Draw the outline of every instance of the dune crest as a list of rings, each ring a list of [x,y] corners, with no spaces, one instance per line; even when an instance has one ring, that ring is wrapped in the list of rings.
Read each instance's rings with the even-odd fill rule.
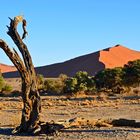
[[[105,64],[105,68],[123,67],[125,65],[123,64],[127,64],[128,61],[132,61],[138,59],[140,59],[140,52],[132,50],[121,45],[116,45],[116,46],[109,48],[106,50],[101,50],[100,53],[99,61]]]

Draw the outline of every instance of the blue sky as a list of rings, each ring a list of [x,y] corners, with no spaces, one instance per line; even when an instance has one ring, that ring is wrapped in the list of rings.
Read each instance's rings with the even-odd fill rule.
[[[50,64],[60,62],[82,55],[90,53],[109,47],[111,47],[117,44],[121,44],[130,48],[136,50],[140,51],[140,0],[39,0],[26,0],[22,1],[16,0],[1,0],[0,17],[0,38],[5,40],[9,45],[10,47],[14,47],[16,48],[9,36],[6,33],[7,30],[6,27],[9,23],[8,17],[13,17],[18,15],[23,14],[27,21],[27,29],[29,34],[25,40],[33,59],[35,66],[47,65]],[[12,64],[2,50],[0,50],[0,63]]]

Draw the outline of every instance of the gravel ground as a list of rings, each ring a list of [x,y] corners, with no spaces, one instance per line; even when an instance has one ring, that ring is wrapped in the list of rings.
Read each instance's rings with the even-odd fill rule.
[[[55,121],[71,119],[76,117],[80,117],[98,119],[100,118],[105,119],[109,118],[114,119],[122,118],[129,119],[133,119],[140,123],[140,99],[133,99],[129,100],[124,99],[108,100],[101,101],[95,100],[95,97],[84,97],[67,99],[66,97],[60,96],[61,97],[53,96],[43,96],[42,99],[42,109],[41,120],[45,121],[49,121],[53,120]],[[22,101],[20,97],[16,98],[10,97],[0,97],[0,140],[8,140],[6,139],[15,140],[36,140],[40,139],[45,140],[82,140],[140,140],[140,128],[126,127],[101,127],[79,126],[62,130],[57,134],[53,136],[40,135],[40,136],[15,135],[11,135],[11,130],[16,126],[20,124],[21,111],[22,107]]]

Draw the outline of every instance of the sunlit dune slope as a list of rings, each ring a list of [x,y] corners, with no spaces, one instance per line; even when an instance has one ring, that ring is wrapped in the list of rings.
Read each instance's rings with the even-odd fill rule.
[[[140,59],[140,52],[132,50],[120,45],[116,45],[116,46],[100,51],[100,54],[99,61],[103,63],[104,65],[105,63],[105,68],[123,67],[125,63],[126,64],[129,61],[134,61],[132,60]]]

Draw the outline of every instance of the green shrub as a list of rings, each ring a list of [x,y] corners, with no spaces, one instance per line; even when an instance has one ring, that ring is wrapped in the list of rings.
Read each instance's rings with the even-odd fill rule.
[[[3,77],[1,75],[0,78],[0,91],[1,93],[6,92],[11,92],[13,88],[11,88],[13,87],[5,83],[5,81]]]
[[[11,86],[7,84],[6,83],[2,89],[2,92],[11,92],[13,90],[12,86]]]
[[[77,86],[78,82],[76,78],[68,78],[65,82],[64,92],[66,93],[70,93],[77,92]]]
[[[58,78],[62,81],[65,82],[65,80],[69,77],[65,74],[60,74]]]
[[[5,82],[2,76],[0,76],[0,92],[1,92],[5,84]]]
[[[127,86],[136,86],[134,85],[139,86],[140,84],[140,60],[136,60],[134,61],[130,61],[124,66],[123,71],[124,71],[123,78],[123,84]]]
[[[63,93],[64,86],[64,82],[60,79],[58,77],[57,81],[56,79],[48,79],[44,81],[44,90],[49,93],[51,93],[58,94]]]
[[[122,83],[122,78],[123,72],[122,68],[115,68],[111,69],[107,68],[108,69],[105,69],[99,72],[95,75],[95,79],[96,87],[98,90],[104,90],[109,91],[107,90],[111,90],[115,89],[113,90],[119,89],[119,88]]]
[[[80,71],[76,73],[75,78],[76,78],[78,82],[77,87],[77,91],[94,91],[95,89],[95,84],[94,77],[88,75],[88,73],[84,71]]]
[[[82,92],[82,93],[85,92],[93,91],[95,90],[95,86],[94,77],[89,76],[87,72],[83,71],[80,71],[76,73],[74,77],[70,78],[67,78],[66,82],[65,80],[65,93],[73,93],[71,94],[75,93],[83,91]]]
[[[40,74],[37,74],[37,81],[38,89],[41,90],[44,88],[44,76]]]

